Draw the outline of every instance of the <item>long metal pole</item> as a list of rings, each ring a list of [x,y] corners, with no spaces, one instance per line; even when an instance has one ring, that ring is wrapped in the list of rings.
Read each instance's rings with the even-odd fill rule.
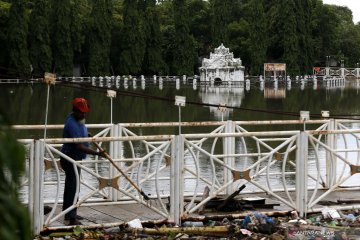
[[[110,98],[111,102],[111,122],[110,122],[112,125],[113,121],[113,98],[112,97]]]
[[[179,110],[179,135],[181,135],[181,106],[180,105],[178,106]]]

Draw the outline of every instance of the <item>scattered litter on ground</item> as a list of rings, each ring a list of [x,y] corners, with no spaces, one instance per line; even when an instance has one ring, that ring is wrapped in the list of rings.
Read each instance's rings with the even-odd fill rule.
[[[35,240],[93,240],[97,239],[106,240],[131,239],[236,239],[279,240],[288,239],[293,240],[312,239],[316,240],[325,239],[335,240],[360,239],[360,213],[357,209],[346,211],[342,211],[327,207],[324,207],[320,213],[307,215],[307,218],[300,218],[296,211],[291,211],[287,216],[271,217],[259,212],[254,212],[250,213],[243,219],[232,219],[224,218],[220,220],[192,221],[184,221],[179,227],[171,223],[159,225],[151,227],[143,226],[139,219],[135,219],[126,223],[120,227],[108,229],[90,230],[83,229],[78,226],[71,231],[61,232],[54,232],[45,236],[38,236]]]

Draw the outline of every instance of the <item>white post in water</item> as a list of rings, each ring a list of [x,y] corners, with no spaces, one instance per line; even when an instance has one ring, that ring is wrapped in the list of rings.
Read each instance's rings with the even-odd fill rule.
[[[246,79],[246,91],[250,91],[250,85],[251,87],[250,83],[250,80],[248,79]]]
[[[341,60],[341,77],[345,77],[345,73],[344,60]]]
[[[116,89],[117,88],[121,87],[120,86],[120,78],[121,80],[120,76],[117,76],[115,82]]]
[[[128,79],[126,76],[124,79],[124,88],[127,89],[128,89]]]
[[[328,77],[330,76],[330,56],[326,56],[326,65],[325,72],[325,76]]]
[[[186,75],[183,75],[183,83],[185,86],[187,78]]]
[[[159,79],[159,89],[162,90],[163,88],[163,79],[161,76]]]
[[[276,78],[274,81],[274,90],[278,90],[278,81]]]
[[[178,78],[176,78],[176,90],[179,90],[180,88],[180,79]]]
[[[112,90],[107,90],[107,97],[111,98],[110,99],[111,104],[110,115],[110,122],[112,125],[113,121],[113,98],[117,97],[116,96],[116,91]]]
[[[99,86],[102,87],[103,87],[103,77],[101,76],[97,79],[99,79]]]
[[[179,112],[179,135],[181,135],[181,107],[185,107],[186,99],[186,97],[182,96],[175,96],[175,105],[178,106]]]
[[[195,90],[197,85],[197,81],[196,74],[193,79],[193,89]]]
[[[146,83],[145,78],[142,74],[141,77],[141,87],[144,91]]]
[[[110,77],[109,76],[105,76],[106,82],[106,84],[107,88],[111,88],[112,82]]]
[[[133,83],[133,89],[136,89],[137,87],[137,79],[135,78],[132,79]]]
[[[290,91],[291,89],[291,78],[288,82],[287,80],[287,90]]]

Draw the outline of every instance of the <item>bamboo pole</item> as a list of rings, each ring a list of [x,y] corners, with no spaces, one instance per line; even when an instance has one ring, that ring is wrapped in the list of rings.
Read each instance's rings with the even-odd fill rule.
[[[255,211],[249,211],[245,212],[232,214],[223,214],[211,215],[193,216],[184,214],[182,218],[182,221],[193,221],[195,222],[200,221],[205,222],[210,220],[219,221],[224,220],[222,219],[226,218],[230,220],[237,219],[243,219],[250,214],[254,212]],[[267,212],[259,211],[264,214],[265,214],[270,217],[288,216],[292,215],[289,213],[292,211],[283,211],[271,212]]]
[[[170,227],[152,228],[134,229],[133,232],[137,234],[162,235],[175,234],[176,234],[180,233],[198,235],[226,235],[230,232],[229,230],[229,226],[207,226],[205,227]]]

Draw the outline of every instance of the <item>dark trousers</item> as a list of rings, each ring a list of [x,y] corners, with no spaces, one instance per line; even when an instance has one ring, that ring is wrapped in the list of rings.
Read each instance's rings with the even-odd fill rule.
[[[74,168],[74,167],[73,163],[72,163],[61,157],[60,156],[60,160],[61,166],[65,172],[65,183],[63,199],[63,206],[62,210],[64,210],[73,205],[74,198],[75,198],[77,182],[75,169],[77,169],[80,179],[80,175],[81,169],[79,168]],[[66,214],[65,213],[65,218],[76,218],[77,214],[77,208],[75,208]]]

